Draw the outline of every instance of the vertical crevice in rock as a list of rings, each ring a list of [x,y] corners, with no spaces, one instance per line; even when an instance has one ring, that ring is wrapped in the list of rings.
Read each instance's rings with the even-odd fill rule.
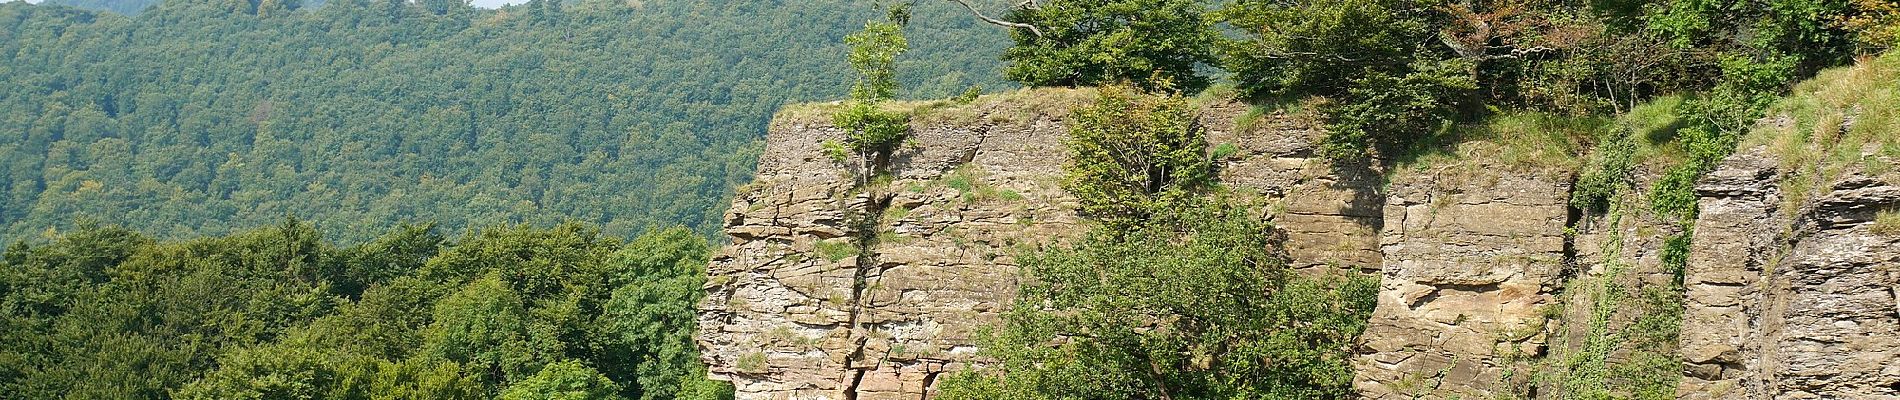
[[[919,396],[919,400],[929,400],[931,387],[933,388],[937,379],[942,372],[933,371],[926,374],[921,387]]]
[[[1562,244],[1562,268],[1555,280],[1554,293],[1561,294],[1567,291],[1567,285],[1570,279],[1583,274],[1581,270],[1586,263],[1579,259],[1578,238],[1593,227],[1585,226],[1586,217],[1586,211],[1572,202],[1568,205]],[[1575,198],[1576,180],[1574,176],[1565,193],[1571,198]]]
[[[859,191],[864,200],[857,210],[848,211],[847,220],[855,234],[852,245],[856,250],[853,266],[847,325],[855,347],[845,360],[845,365],[851,377],[842,395],[845,400],[857,400],[859,388],[868,370],[876,368],[874,364],[866,365],[866,344],[873,329],[865,327],[866,295],[874,272],[881,264],[876,250],[885,212],[891,205],[894,194],[889,191],[886,177],[890,176],[893,148],[881,148],[863,155],[868,170],[863,172],[867,175],[859,178],[855,190]]]
[[[864,369],[860,368],[850,369],[852,377],[849,381],[842,394],[844,400],[858,400],[858,389],[861,384],[866,373]]]
[[[864,308],[864,293],[869,286],[872,271],[879,267],[879,262],[876,251],[879,230],[882,224],[881,217],[890,205],[893,195],[884,192],[884,188],[864,187],[865,204],[854,224],[856,232],[853,244],[858,253],[854,260],[854,269],[850,302],[849,319],[849,326],[855,330],[861,328],[861,313]]]

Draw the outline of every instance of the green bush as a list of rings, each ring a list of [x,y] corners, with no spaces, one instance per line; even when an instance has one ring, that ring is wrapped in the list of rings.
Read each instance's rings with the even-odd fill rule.
[[[1193,94],[1207,87],[1212,80],[1197,71],[1200,66],[1215,64],[1214,46],[1221,36],[1204,16],[1208,10],[1199,0],[1044,0],[1037,7],[1019,8],[1006,17],[1008,21],[1036,26],[1040,34],[1019,28],[1011,33],[1017,45],[1006,50],[1001,58],[1009,63],[1004,72],[1006,78],[1032,86],[1097,86],[1129,83],[1146,90],[1179,89]]]
[[[1624,129],[1610,130],[1608,136],[1599,141],[1595,151],[1573,185],[1571,203],[1573,207],[1599,213],[1608,211],[1611,200],[1617,195],[1632,187],[1633,183],[1630,176],[1634,171],[1637,145],[1631,131]]]
[[[512,386],[497,398],[501,400],[618,400],[622,398],[617,395],[619,386],[597,371],[578,362],[569,360],[550,364],[537,373]]]
[[[1233,1],[1213,14],[1215,19],[1233,26],[1246,34],[1245,40],[1225,42],[1221,49],[1223,65],[1230,73],[1241,95],[1254,98],[1288,95],[1342,96],[1353,88],[1353,81],[1372,73],[1403,77],[1407,67],[1434,35],[1430,21],[1425,19],[1433,3],[1417,0],[1270,1]]]
[[[1182,96],[1144,94],[1130,87],[1103,87],[1095,104],[1075,110],[1067,144],[1072,155],[1065,169],[1064,188],[1077,196],[1082,213],[1113,227],[1124,228],[1140,223],[1156,211],[1193,196],[1200,190],[1212,185],[1213,167],[1206,153],[1207,145],[1203,130],[1197,121],[1194,110]]]
[[[984,337],[985,354],[997,360],[991,369],[964,372],[945,379],[941,386],[943,400],[1034,399],[1136,399],[1341,398],[1349,396],[1352,373],[1348,348],[1365,326],[1375,303],[1376,277],[1310,278],[1290,271],[1272,251],[1267,225],[1255,211],[1216,198],[1200,206],[1171,209],[1129,232],[1100,227],[1078,243],[1031,252],[1020,258],[1029,281],[1015,305],[1002,316],[1004,325]]]
[[[1322,153],[1330,158],[1344,160],[1359,160],[1367,157],[1367,149],[1377,149],[1388,155],[1392,155],[1412,145],[1441,132],[1456,121],[1477,87],[1477,82],[1465,72],[1466,64],[1456,60],[1440,63],[1423,62],[1399,76],[1376,71],[1354,79],[1343,101],[1326,108],[1331,132],[1322,145]]]

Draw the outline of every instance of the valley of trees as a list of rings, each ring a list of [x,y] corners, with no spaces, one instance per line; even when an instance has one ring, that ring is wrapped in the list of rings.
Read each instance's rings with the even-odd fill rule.
[[[584,221],[620,237],[679,224],[711,235],[732,187],[750,179],[758,141],[771,115],[784,102],[838,98],[847,92],[843,37],[877,12],[854,0],[733,2],[696,0],[540,2],[497,10],[474,9],[455,2],[339,1],[310,9],[279,1],[174,0],[132,17],[16,2],[0,4],[0,78],[0,187],[0,243],[31,239],[86,219],[127,227],[162,238],[186,238],[269,224],[288,215],[308,220],[334,240],[364,241],[397,222],[434,222],[450,233],[501,223]],[[1007,34],[964,17],[953,4],[920,5],[910,34],[941,39],[918,43],[902,67],[907,96],[946,97],[974,87],[1003,88],[995,56],[1007,42]]]

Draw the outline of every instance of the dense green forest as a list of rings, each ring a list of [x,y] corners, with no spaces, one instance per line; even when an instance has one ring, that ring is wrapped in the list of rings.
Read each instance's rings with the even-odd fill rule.
[[[538,2],[490,11],[447,2],[338,1],[308,9],[283,1],[176,0],[166,2],[134,17],[19,2],[0,4],[0,130],[0,242],[29,239],[85,219],[120,225],[166,239],[221,234],[295,215],[337,240],[364,241],[395,222],[434,222],[450,233],[499,223],[585,221],[621,236],[680,223],[710,234],[732,186],[748,180],[764,125],[784,102],[843,97],[848,86],[842,38],[876,13],[868,2],[853,0],[733,2],[697,0]],[[973,21],[947,1],[920,5],[909,33],[922,38],[902,64],[907,96],[944,97],[975,87],[1003,88],[996,55],[1007,42],[1006,32]]]
[[[125,15],[136,15],[159,1],[145,0],[48,0],[40,3],[63,5],[86,9],[110,11]]]
[[[401,226],[365,243],[344,247],[332,245],[307,223],[292,220],[226,236],[164,242],[117,227],[83,226],[42,245],[13,244],[0,258],[0,394],[18,399],[476,399],[500,397],[522,399],[729,399],[731,388],[707,381],[693,344],[693,304],[700,296],[709,242],[684,228],[656,231],[627,243],[573,223],[548,228],[496,227],[450,240],[428,226]],[[559,397],[584,392],[589,397]]]

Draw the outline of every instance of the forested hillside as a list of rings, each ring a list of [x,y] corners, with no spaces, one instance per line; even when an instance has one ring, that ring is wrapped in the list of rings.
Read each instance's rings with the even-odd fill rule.
[[[849,84],[841,38],[877,14],[869,2],[853,0],[731,2],[691,0],[544,2],[486,11],[448,2],[339,1],[306,10],[281,1],[176,0],[133,17],[17,2],[0,4],[0,72],[6,81],[0,100],[0,243],[33,237],[86,218],[169,238],[220,234],[293,216],[307,219],[334,240],[358,242],[399,221],[434,221],[448,232],[506,222],[546,223],[571,219],[601,224],[609,235],[623,235],[678,223],[706,231],[732,186],[749,179],[758,137],[772,112],[785,101],[842,98]],[[907,96],[944,97],[973,87],[1002,88],[997,58],[1008,34],[976,22],[947,1],[920,4],[908,33],[917,38],[902,67]]]
[[[237,234],[180,241],[158,241],[125,229],[87,226],[44,244],[9,246],[0,266],[0,397],[22,399],[292,399],[550,399],[729,399],[730,389],[706,380],[690,341],[693,324],[691,306],[698,299],[708,247],[702,237],[685,229],[660,230],[628,243],[572,223],[549,228],[497,227],[451,241],[426,226],[398,227],[365,244],[341,247],[322,240],[309,224],[293,221]]]
[[[157,1],[147,0],[50,0],[41,3],[56,4],[88,9],[110,11],[126,15],[135,15],[158,3]]]

